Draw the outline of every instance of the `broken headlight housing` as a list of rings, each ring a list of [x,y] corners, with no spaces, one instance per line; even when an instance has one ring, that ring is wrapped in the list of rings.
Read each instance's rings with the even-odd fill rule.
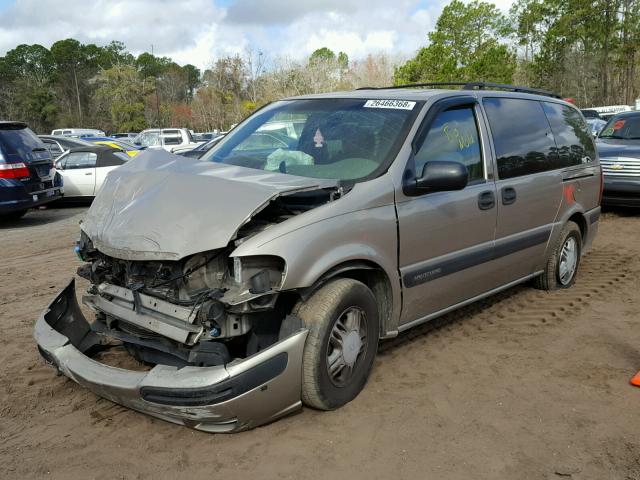
[[[232,257],[233,264],[232,267],[234,282],[238,285],[247,288],[251,294],[260,294],[279,289],[283,282],[286,271],[285,261],[281,258],[276,256],[249,256],[247,257]]]

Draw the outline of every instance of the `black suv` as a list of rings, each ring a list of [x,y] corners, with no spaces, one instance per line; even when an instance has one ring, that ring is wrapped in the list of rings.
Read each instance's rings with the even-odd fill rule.
[[[25,214],[29,208],[38,206],[60,198],[63,194],[62,182],[55,174],[51,154],[39,138],[23,122],[14,122],[0,121],[0,218],[19,218]]]

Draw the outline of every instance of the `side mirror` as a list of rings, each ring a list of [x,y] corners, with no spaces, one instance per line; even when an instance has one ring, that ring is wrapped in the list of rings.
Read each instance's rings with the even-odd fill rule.
[[[443,191],[454,191],[464,189],[468,182],[468,170],[462,163],[450,161],[435,161],[428,162],[424,165],[421,176],[407,184],[409,194],[417,195],[427,193]]]

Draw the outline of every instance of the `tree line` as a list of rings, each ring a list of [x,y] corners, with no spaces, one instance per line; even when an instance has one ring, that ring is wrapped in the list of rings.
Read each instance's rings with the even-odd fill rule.
[[[134,57],[122,42],[114,41],[107,45],[84,44],[74,39],[60,40],[48,48],[39,45],[20,45],[0,57],[0,119],[25,120],[40,133],[59,127],[99,128],[108,131],[137,131],[154,126],[185,126],[200,131],[225,130],[264,104],[286,96],[417,82],[482,81],[519,84],[549,89],[573,98],[582,107],[611,104],[632,104],[640,94],[640,2],[636,0],[517,0],[508,14],[502,14],[494,4],[477,0],[466,3],[454,0],[445,7],[432,32],[428,33],[425,46],[408,60],[380,53],[351,61],[345,53],[321,47],[305,59],[271,58],[259,51],[247,49],[243,54],[216,59],[204,72],[192,65],[179,65],[171,59],[146,52]]]

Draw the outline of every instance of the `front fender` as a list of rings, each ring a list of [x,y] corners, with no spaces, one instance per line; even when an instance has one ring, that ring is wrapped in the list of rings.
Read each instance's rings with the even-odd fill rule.
[[[318,221],[288,232],[256,247],[242,244],[233,252],[232,256],[273,255],[283,258],[286,263],[286,271],[281,290],[291,290],[311,287],[328,271],[346,262],[365,261],[378,265],[386,274],[391,283],[393,303],[392,324],[399,318],[401,301],[399,276],[397,270],[397,236],[395,207],[392,204],[346,213]]]

